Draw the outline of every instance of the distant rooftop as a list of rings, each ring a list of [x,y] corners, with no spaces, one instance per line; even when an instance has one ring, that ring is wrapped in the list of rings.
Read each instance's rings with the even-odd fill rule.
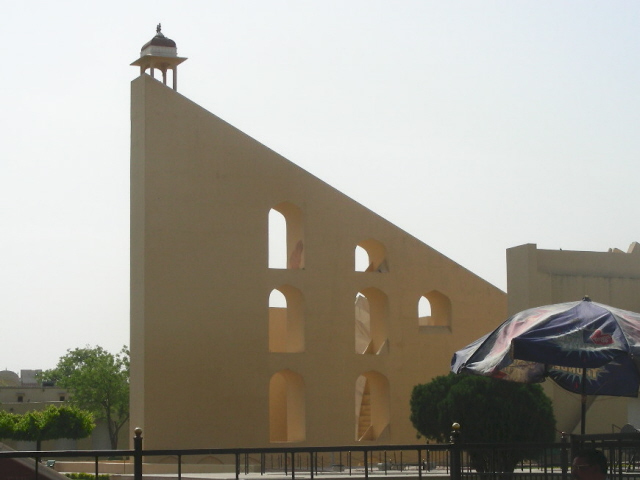
[[[16,372],[5,370],[0,372],[0,387],[34,386],[38,385],[37,374],[41,373],[42,370],[20,370],[20,377]]]

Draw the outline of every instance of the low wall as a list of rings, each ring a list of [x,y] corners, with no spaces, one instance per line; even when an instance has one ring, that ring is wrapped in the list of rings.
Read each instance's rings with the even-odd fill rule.
[[[200,474],[207,473],[217,474],[224,473],[231,473],[231,477],[235,478],[235,465],[227,464],[199,464],[183,463],[181,467],[181,472],[183,476],[190,473],[196,473]],[[129,461],[99,461],[98,474],[123,475],[133,475],[134,464]],[[54,468],[57,472],[72,473],[95,473],[95,462],[82,462],[56,461]],[[162,475],[178,474],[178,464],[143,463],[143,473],[146,480],[153,474]],[[259,473],[260,469],[259,465],[249,465],[249,473]],[[242,472],[246,471],[243,465]]]
[[[195,464],[183,463],[181,470],[182,480],[203,480],[203,474],[215,475],[217,480],[235,480],[235,465],[229,464]],[[98,474],[110,474],[110,480],[133,480],[133,463],[126,461],[100,461]],[[177,464],[144,463],[143,468],[144,480],[166,480],[172,476],[177,476],[178,468]],[[370,472],[370,476],[379,477],[385,480],[405,480],[418,477],[418,469],[410,468],[402,472],[392,469],[385,471],[383,466],[376,465]],[[95,473],[95,462],[76,462],[60,461],[55,464],[55,470],[59,472],[72,473]],[[323,471],[319,476],[334,479],[352,480],[356,478],[362,478],[364,475],[361,467],[355,469],[350,476],[347,468],[340,472],[337,468],[332,471]],[[430,480],[450,480],[450,475],[441,473],[423,471],[422,475]],[[291,472],[287,475],[282,472],[276,473],[270,471],[267,475],[270,480],[284,479],[291,480]],[[260,476],[260,465],[250,465],[248,471],[255,478]],[[309,478],[309,472],[305,470],[296,471],[296,476]],[[246,477],[244,464],[241,469],[241,478]]]

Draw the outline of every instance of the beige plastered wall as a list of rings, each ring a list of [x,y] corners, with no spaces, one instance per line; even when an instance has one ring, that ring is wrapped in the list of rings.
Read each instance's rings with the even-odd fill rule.
[[[613,248],[606,252],[599,252],[538,249],[535,244],[527,244],[507,249],[508,303],[509,315],[537,306],[581,300],[586,295],[596,302],[636,312],[640,311],[640,245],[634,242],[626,252]],[[588,408],[586,422],[586,433],[610,433],[618,431],[624,424],[631,423],[640,428],[638,400],[604,396],[588,397]],[[543,383],[546,391],[553,401],[558,430],[570,433],[580,433],[580,396],[563,390],[550,380]]]
[[[161,83],[144,74],[131,83],[131,428],[142,427],[146,448],[259,447],[275,446],[269,424],[276,418],[294,440],[292,446],[352,445],[356,442],[356,382],[366,374],[372,390],[388,392],[371,410],[379,429],[370,443],[421,443],[409,420],[409,399],[413,386],[448,372],[452,353],[498,325],[506,316],[505,293]],[[296,353],[269,353],[269,296],[273,288],[294,288],[302,299],[304,337],[303,350]],[[268,262],[268,219],[270,210],[285,201],[299,208],[303,242],[303,269],[270,269]],[[386,339],[379,354],[355,354],[355,294],[369,289],[380,302]],[[384,248],[387,273],[354,271],[354,250],[359,243],[376,245],[375,256]],[[437,304],[450,305],[445,325],[419,327],[418,300],[434,291]],[[283,378],[295,387],[276,408],[270,408],[270,387],[274,392]],[[286,425],[286,415],[304,419],[301,425]],[[388,176],[412,174],[394,171],[390,160]]]

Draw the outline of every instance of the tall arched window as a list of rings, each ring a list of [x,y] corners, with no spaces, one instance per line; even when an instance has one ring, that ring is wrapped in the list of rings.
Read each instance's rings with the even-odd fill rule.
[[[431,317],[431,305],[429,301],[425,296],[421,296],[419,300],[418,307],[418,315],[420,319],[424,318]]]
[[[280,212],[272,208],[269,213],[269,241],[269,268],[286,268],[287,262],[286,239],[286,219]]]
[[[356,382],[355,391],[356,423],[355,427],[356,431],[355,437],[357,441],[374,440],[380,439],[388,430],[390,418],[390,396],[388,379],[383,375],[378,372],[370,371],[359,376]]]
[[[302,211],[295,205],[289,202],[282,202],[271,209],[269,216],[269,264],[270,268],[303,269],[305,264],[304,239],[304,224]],[[278,212],[281,216],[276,215],[274,212]]]
[[[306,427],[305,387],[303,378],[299,374],[289,370],[282,370],[273,375],[269,384],[269,404],[270,442],[295,442],[304,441],[306,437]]]
[[[376,288],[370,287],[361,291],[356,295],[355,302],[355,349],[357,354],[379,354],[384,353],[387,346],[388,326],[388,304],[387,297],[383,292]]]
[[[448,297],[437,290],[433,290],[419,298],[418,305],[418,320],[419,328],[426,331],[432,327],[451,327],[451,303]]]
[[[305,339],[304,334],[304,300],[301,292],[296,288],[289,285],[284,285],[272,291],[269,298],[269,352],[292,353],[296,353],[303,352]]]

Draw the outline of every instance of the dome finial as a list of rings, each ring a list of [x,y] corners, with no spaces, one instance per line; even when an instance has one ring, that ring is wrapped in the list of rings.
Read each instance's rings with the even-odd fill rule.
[[[156,30],[157,34],[161,34],[161,23],[158,23],[157,26]]]

